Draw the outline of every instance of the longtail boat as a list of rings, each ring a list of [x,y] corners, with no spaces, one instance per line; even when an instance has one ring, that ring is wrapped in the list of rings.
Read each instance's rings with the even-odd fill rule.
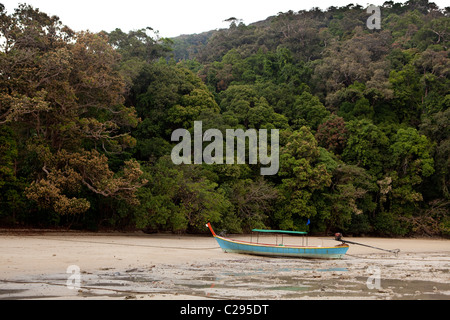
[[[237,253],[257,255],[279,257],[315,258],[318,259],[338,259],[343,257],[349,248],[347,244],[343,243],[332,247],[312,246],[303,245],[299,246],[279,244],[268,244],[256,242],[250,242],[239,240],[235,240],[217,235],[209,222],[207,226],[223,251],[227,253]],[[269,230],[253,229],[252,231],[260,233],[264,233],[300,235],[306,235],[306,232],[289,231],[279,230]]]

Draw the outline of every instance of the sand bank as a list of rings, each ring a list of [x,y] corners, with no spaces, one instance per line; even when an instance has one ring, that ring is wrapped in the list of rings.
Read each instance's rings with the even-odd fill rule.
[[[357,238],[349,238],[349,240],[387,249],[400,249],[399,256],[365,247],[351,245],[345,258],[338,260],[317,260],[272,258],[223,253],[213,238],[208,236],[188,236],[109,233],[15,232],[2,231],[0,235],[0,299],[209,299],[433,299],[450,300],[450,240]],[[310,245],[337,245],[332,239],[314,237],[309,240]],[[289,237],[286,242],[297,240]],[[239,236],[245,240],[249,236]]]

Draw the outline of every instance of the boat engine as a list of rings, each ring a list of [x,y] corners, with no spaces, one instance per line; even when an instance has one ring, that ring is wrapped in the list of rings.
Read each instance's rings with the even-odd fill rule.
[[[342,239],[342,233],[335,233],[335,240],[337,241],[341,241]]]

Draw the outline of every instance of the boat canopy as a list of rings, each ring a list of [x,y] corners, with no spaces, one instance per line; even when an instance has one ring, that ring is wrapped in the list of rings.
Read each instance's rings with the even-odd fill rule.
[[[256,229],[251,230],[254,232],[267,233],[271,233],[288,234],[305,235],[307,234],[307,232],[293,231],[278,230],[274,230]]]

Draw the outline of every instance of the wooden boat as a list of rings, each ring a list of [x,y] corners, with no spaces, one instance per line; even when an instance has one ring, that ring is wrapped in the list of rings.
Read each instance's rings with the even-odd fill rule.
[[[338,259],[343,257],[349,248],[349,245],[343,243],[332,247],[310,246],[304,245],[300,246],[277,244],[267,244],[256,242],[250,242],[239,240],[235,240],[217,235],[212,228],[209,222],[207,226],[223,251],[228,253],[237,253],[257,255],[267,256],[282,257],[312,258],[321,259]],[[254,229],[253,232],[259,232],[279,234],[293,234],[306,235],[305,232],[288,231],[278,230],[266,230]]]

